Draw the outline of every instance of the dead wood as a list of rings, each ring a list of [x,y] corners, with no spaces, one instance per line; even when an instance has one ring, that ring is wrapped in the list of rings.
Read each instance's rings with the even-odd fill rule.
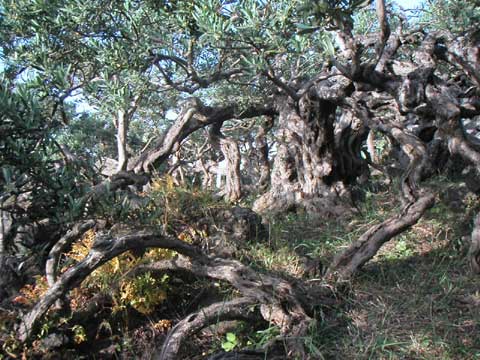
[[[137,267],[131,274],[132,276],[144,272],[183,271],[199,276],[225,281],[238,290],[242,295],[254,300],[254,304],[260,304],[260,310],[263,317],[266,321],[279,327],[283,338],[292,357],[306,358],[304,347],[302,340],[313,320],[312,315],[318,306],[334,303],[332,290],[328,287],[317,286],[313,289],[309,289],[300,282],[289,281],[267,274],[261,274],[238,261],[228,259],[212,258],[207,262],[199,262],[184,256],[180,256],[175,259],[161,261]]]
[[[180,254],[177,258],[139,267],[131,275],[139,271],[171,270],[188,272],[200,276],[228,282],[245,297],[240,300],[233,300],[232,304],[260,304],[260,311],[265,320],[280,327],[282,335],[292,356],[305,357],[305,352],[302,340],[311,322],[314,308],[323,302],[331,304],[331,291],[328,287],[321,291],[311,292],[300,282],[289,281],[272,275],[258,273],[249,267],[236,260],[209,257],[203,254],[196,248],[175,238],[153,230],[143,229],[115,238],[108,234],[98,234],[89,253],[86,258],[67,271],[56,281],[28,314],[23,319],[17,335],[24,342],[33,334],[40,319],[56,301],[82,282],[87,276],[104,263],[128,250],[157,247],[175,250]],[[225,308],[217,304],[208,309],[197,322],[190,324],[197,317],[190,315],[175,331],[175,335],[166,346],[166,358],[171,358],[185,336],[207,325],[214,316],[235,317],[246,316],[241,306],[237,310],[231,303]]]

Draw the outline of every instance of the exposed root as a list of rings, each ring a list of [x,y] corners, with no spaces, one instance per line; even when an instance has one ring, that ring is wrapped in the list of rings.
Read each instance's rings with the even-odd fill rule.
[[[244,297],[225,302],[225,301],[215,303],[187,316],[171,329],[164,343],[161,352],[153,359],[162,360],[173,360],[178,359],[178,353],[182,344],[196,333],[207,326],[221,321],[241,319],[248,320],[254,320],[255,316],[251,309],[256,304],[256,300],[248,297]]]
[[[127,235],[116,238],[113,238],[107,235],[97,235],[92,248],[84,260],[83,260],[67,271],[50,287],[46,293],[23,319],[18,332],[18,337],[20,341],[24,342],[33,334],[40,319],[56,301],[62,297],[70,290],[80,285],[82,281],[96,269],[103,264],[128,250],[137,249],[143,249],[149,247],[155,247],[171,249],[188,256],[203,257],[194,247],[177,239],[158,232],[147,230],[139,230]]]
[[[354,243],[345,251],[337,256],[332,263],[328,271],[328,275],[344,279],[350,278],[358,269],[375,255],[383,244],[395,236],[401,233],[417,223],[427,209],[433,206],[434,202],[434,198],[433,194],[426,194],[418,199],[417,201],[406,206],[401,213],[371,228],[366,232]]]
[[[332,303],[332,291],[328,288],[323,289],[317,287],[314,292],[305,288],[300,284],[294,284],[280,278],[265,274],[260,274],[248,267],[237,261],[218,258],[211,259],[208,263],[200,263],[179,255],[178,259],[160,261],[152,264],[139,266],[131,275],[146,271],[152,272],[169,270],[188,272],[200,276],[226,281],[250,299],[255,299],[256,303],[261,305],[260,310],[263,317],[266,321],[279,327],[291,358],[306,358],[303,341],[309,326],[313,320],[311,316],[316,306]]]
[[[244,297],[225,303],[218,303],[189,316],[173,329],[159,359],[173,359],[184,339],[205,326],[219,319],[244,318],[249,316],[247,309],[252,305],[260,305],[260,311],[265,320],[278,326],[290,357],[306,358],[303,339],[310,324],[316,306],[333,303],[331,289],[326,287],[307,288],[299,281],[290,281],[268,274],[260,274],[239,261],[207,256],[191,245],[164,234],[149,230],[141,230],[116,238],[106,235],[97,234],[91,250],[86,258],[63,274],[25,317],[18,332],[19,339],[24,342],[33,334],[39,321],[53,304],[70,290],[80,285],[83,280],[97,268],[106,262],[128,250],[156,247],[174,250],[180,254],[177,258],[139,266],[128,275],[132,276],[144,271],[182,271],[227,282],[239,291]]]

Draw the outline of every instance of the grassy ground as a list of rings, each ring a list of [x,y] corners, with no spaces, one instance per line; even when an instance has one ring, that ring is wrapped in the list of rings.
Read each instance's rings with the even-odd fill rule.
[[[472,218],[480,209],[480,198],[463,189],[461,184],[442,179],[426,184],[438,193],[436,205],[410,230],[388,242],[381,250],[343,290],[339,291],[341,306],[330,308],[319,314],[317,325],[311,329],[305,343],[314,358],[323,359],[480,359],[480,277],[470,273],[466,259]],[[267,270],[295,277],[318,281],[322,275],[322,266],[311,272],[305,272],[305,258],[318,259],[321,264],[329,264],[333,256],[356,239],[371,226],[380,222],[398,211],[398,196],[392,192],[367,192],[358,213],[347,218],[335,219],[314,219],[300,215],[290,215],[270,221],[267,241],[254,241],[242,250],[240,258],[260,271]],[[114,356],[117,346],[127,358],[138,358],[146,355],[163,341],[169,326],[193,311],[212,302],[237,296],[230,286],[208,280],[171,278],[167,298],[152,314],[144,315],[130,311],[120,311],[108,321],[105,339],[113,343],[108,354]],[[278,335],[278,329],[263,322],[248,325],[240,322],[231,322],[208,328],[193,339],[179,358],[204,359],[209,355],[222,349],[236,349],[262,346]],[[89,342],[80,342],[76,348],[63,353],[65,358],[89,358],[92,349]],[[84,337],[95,338],[99,336],[95,326],[96,333]],[[81,329],[88,329],[87,323]],[[99,358],[106,358],[99,352]]]
[[[471,220],[479,205],[478,198],[464,191],[460,200],[454,203],[448,193],[460,185],[443,180],[427,184],[438,192],[436,205],[421,221],[410,230],[387,243],[376,256],[351,283],[346,306],[327,315],[312,333],[313,344],[318,351],[318,357],[328,359],[480,359],[480,277],[471,274],[466,261],[468,236],[471,232]],[[301,258],[298,253],[320,258],[326,265],[335,253],[355,239],[370,226],[389,216],[397,205],[395,194],[384,193],[368,194],[360,213],[344,222],[326,221],[315,223],[308,219],[296,216],[270,223],[270,243],[253,246],[248,255],[256,266],[296,276],[302,276]]]

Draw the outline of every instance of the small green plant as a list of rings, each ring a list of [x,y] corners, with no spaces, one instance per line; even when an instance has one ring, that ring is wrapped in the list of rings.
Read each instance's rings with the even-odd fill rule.
[[[165,273],[161,279],[154,278],[149,272],[137,277],[132,281],[125,282],[121,288],[121,295],[120,295],[122,304],[128,304],[141,313],[146,315],[150,314],[155,310],[156,306],[163,302],[167,296],[167,287],[169,276]]]
[[[221,345],[222,349],[228,352],[232,351],[234,349],[239,346],[239,341],[235,333],[229,332],[226,334],[225,340],[224,340]]]
[[[249,345],[254,345],[254,347],[261,347],[265,345],[273,339],[279,336],[280,334],[280,329],[276,326],[272,326],[268,328],[263,330],[256,331],[252,338],[251,337],[247,343]]]
[[[406,257],[411,256],[413,252],[411,248],[408,246],[407,242],[403,239],[397,242],[395,249],[400,257]]]
[[[83,326],[79,325],[74,325],[72,328],[72,329],[74,336],[74,341],[77,345],[78,344],[85,342],[87,339],[87,337],[86,332]]]

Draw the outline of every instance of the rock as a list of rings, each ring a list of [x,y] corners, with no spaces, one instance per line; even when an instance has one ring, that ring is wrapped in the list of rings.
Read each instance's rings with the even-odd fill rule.
[[[13,256],[4,256],[0,264],[1,268],[0,277],[0,306],[10,306],[11,297],[16,294],[19,288],[20,280],[16,270],[18,263],[17,259]]]
[[[478,195],[480,195],[480,178],[476,171],[474,167],[469,166],[461,172],[464,177],[467,188],[472,192]]]
[[[108,158],[104,158],[102,161],[98,161],[96,164],[100,171],[101,175],[108,177],[109,177],[116,173],[118,164],[116,160],[114,159]]]
[[[138,195],[132,191],[128,190],[124,190],[126,191],[117,191],[117,197],[118,195],[122,199],[122,204],[127,207],[133,210],[143,209],[144,208],[149,204],[150,200],[148,197],[143,197]]]
[[[262,223],[262,218],[250,209],[236,206],[228,209],[219,209],[213,216],[214,224],[209,225],[211,235],[209,236],[207,245],[210,250],[220,256],[231,256],[238,249],[243,247],[250,241],[260,241],[265,239],[268,233],[265,227]]]
[[[202,335],[211,337],[218,336],[223,336],[227,333],[230,332],[234,332],[241,326],[241,322],[238,320],[231,320],[229,321],[221,321],[215,324],[208,326],[201,331]]]
[[[15,237],[13,239],[14,246],[18,249],[17,254],[24,255],[28,255],[33,247],[40,244],[46,244],[56,240],[60,231],[60,227],[48,218],[46,218],[39,221],[19,225],[16,231]]]
[[[300,257],[300,262],[299,264],[302,269],[304,278],[321,278],[323,275],[325,269],[324,268],[322,263],[320,259],[314,258],[312,258],[306,255]]]
[[[456,186],[451,186],[447,188],[439,194],[440,198],[452,211],[456,212],[460,212],[460,213],[465,211],[465,207],[464,200],[469,192],[469,190],[465,184],[460,184]]]
[[[234,240],[239,243],[244,243],[248,241],[265,238],[266,234],[266,230],[262,224],[262,220],[260,216],[250,209],[237,206],[219,212],[215,218],[216,222],[221,221],[221,227],[222,231],[228,234]]]
[[[41,342],[40,346],[42,350],[46,352],[55,349],[57,349],[61,347],[69,342],[69,339],[63,334],[54,333],[50,334],[45,338],[41,340]]]

